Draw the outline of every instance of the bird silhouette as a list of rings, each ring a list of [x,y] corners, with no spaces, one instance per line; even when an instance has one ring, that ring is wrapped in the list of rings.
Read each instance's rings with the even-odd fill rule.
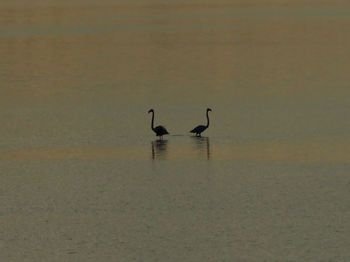
[[[201,133],[205,131],[209,126],[209,119],[208,112],[211,111],[213,111],[209,108],[206,109],[207,125],[203,126],[205,125],[199,125],[189,132],[194,133],[197,135],[195,136],[201,136]]]
[[[157,134],[155,135],[160,137],[161,140],[163,137],[163,135],[169,134],[165,127],[161,125],[154,127],[154,109],[151,109],[147,112],[150,113],[152,112],[151,129]]]

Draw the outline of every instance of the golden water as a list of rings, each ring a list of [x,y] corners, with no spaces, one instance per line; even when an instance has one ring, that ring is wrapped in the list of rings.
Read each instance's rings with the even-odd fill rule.
[[[0,233],[0,261],[345,261],[349,260],[350,209],[349,205],[350,137],[349,77],[350,59],[350,5],[345,1],[248,1],[81,1],[4,1],[0,5]],[[155,123],[165,125],[171,135],[158,142],[150,129],[149,108],[155,108]],[[210,128],[199,138],[190,137],[188,131],[197,125],[205,123],[206,107],[212,107]]]

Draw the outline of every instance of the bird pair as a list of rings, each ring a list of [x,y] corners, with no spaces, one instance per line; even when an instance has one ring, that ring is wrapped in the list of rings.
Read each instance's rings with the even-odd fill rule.
[[[161,125],[154,127],[154,109],[150,109],[148,112],[148,113],[152,113],[151,128],[156,134],[156,136],[159,136],[162,140],[163,135],[169,134],[165,127]],[[198,136],[201,136],[201,133],[205,131],[209,126],[209,117],[208,112],[211,111],[213,111],[209,108],[206,109],[207,125],[199,125],[190,131],[191,133],[195,133],[197,137]]]

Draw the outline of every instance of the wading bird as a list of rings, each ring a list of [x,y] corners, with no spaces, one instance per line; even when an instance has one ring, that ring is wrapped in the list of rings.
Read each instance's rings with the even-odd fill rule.
[[[152,112],[151,129],[157,134],[155,135],[160,137],[161,140],[163,137],[163,135],[169,134],[165,127],[161,125],[154,127],[154,109],[151,109],[147,112],[150,113]]]
[[[213,110],[209,109],[211,108],[207,108],[206,113],[207,121],[207,125],[205,126],[203,125],[199,125],[189,132],[194,133],[197,135],[195,136],[201,136],[201,133],[205,131],[209,126],[209,119],[208,112]]]

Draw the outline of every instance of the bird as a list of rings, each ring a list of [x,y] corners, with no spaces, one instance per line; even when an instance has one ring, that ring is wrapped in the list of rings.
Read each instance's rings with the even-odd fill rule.
[[[150,109],[148,112],[148,113],[152,113],[151,128],[156,134],[156,136],[159,136],[161,140],[163,137],[163,135],[169,134],[165,127],[161,125],[154,127],[154,109]]]
[[[192,133],[194,133],[197,134],[195,135],[200,137],[202,132],[204,132],[209,126],[209,119],[208,112],[209,112],[213,111],[209,108],[206,109],[207,124],[206,126],[202,125],[199,125],[190,131]]]

